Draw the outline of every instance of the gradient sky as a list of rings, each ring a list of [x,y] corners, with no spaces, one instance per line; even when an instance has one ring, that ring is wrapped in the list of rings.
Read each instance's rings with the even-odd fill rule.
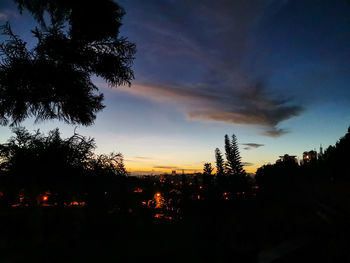
[[[263,164],[275,162],[279,155],[287,153],[301,157],[303,151],[333,144],[345,134],[350,123],[349,53],[350,41],[350,2],[346,0],[214,0],[119,0],[119,4],[127,10],[120,33],[138,46],[134,65],[135,79],[131,87],[110,88],[100,79],[93,80],[105,95],[105,109],[97,115],[95,125],[88,127],[78,127],[77,131],[83,135],[94,137],[98,146],[97,153],[120,152],[124,154],[128,170],[132,172],[169,172],[175,169],[189,171],[201,171],[205,161],[215,163],[214,150],[217,146],[223,151],[224,135],[233,133],[237,135],[243,161],[248,172],[253,172]],[[36,25],[28,14],[19,15],[14,4],[8,0],[0,2],[0,22],[10,21],[14,32],[27,40],[30,46],[32,39],[29,30]],[[56,121],[36,123],[31,119],[21,124],[31,130],[39,129],[45,132],[58,126],[65,137],[72,135],[75,127]],[[11,135],[10,127],[0,127],[0,142],[5,142]]]

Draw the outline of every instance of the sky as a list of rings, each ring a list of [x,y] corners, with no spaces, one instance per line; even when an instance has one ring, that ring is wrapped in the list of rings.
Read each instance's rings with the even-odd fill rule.
[[[215,163],[214,151],[217,146],[224,152],[224,135],[236,134],[245,169],[252,173],[262,165],[275,162],[278,157],[287,153],[301,158],[304,151],[329,147],[345,134],[350,123],[350,61],[349,51],[350,43],[350,2],[346,0],[200,0],[121,0],[117,2],[126,10],[120,34],[136,44],[137,50],[133,67],[135,78],[130,87],[109,87],[102,79],[94,78],[94,82],[104,94],[106,108],[98,114],[94,125],[87,127],[77,126],[77,133],[95,138],[98,153],[121,152],[124,156],[127,169],[133,174],[169,172],[173,170],[189,172],[201,171],[205,162]],[[30,47],[32,40],[30,31],[36,24],[26,12],[20,15],[11,0],[5,0],[0,2],[0,23],[10,22],[14,32],[24,38]],[[20,124],[30,130],[40,129],[44,133],[59,126],[64,138],[73,135],[75,126],[56,121],[48,121],[37,123],[30,119]],[[5,142],[11,135],[11,128],[2,126],[0,130],[0,143]]]

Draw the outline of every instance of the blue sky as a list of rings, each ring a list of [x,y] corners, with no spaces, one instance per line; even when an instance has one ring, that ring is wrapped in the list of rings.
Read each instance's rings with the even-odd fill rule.
[[[161,1],[123,0],[117,2],[126,9],[121,34],[137,45],[137,52],[134,64],[135,79],[131,87],[109,88],[101,79],[94,79],[97,85],[105,95],[105,109],[97,115],[95,125],[88,127],[78,127],[79,133],[96,138],[98,152],[120,151],[124,154],[127,167],[132,171],[169,171],[173,169],[201,170],[204,162],[214,162],[214,148],[219,147],[223,150],[223,135],[235,133],[240,143],[255,143],[265,145],[247,150],[241,145],[242,161],[253,164],[245,168],[252,173],[261,165],[275,160],[285,152],[301,157],[303,151],[333,144],[344,134],[350,124],[349,53],[349,19],[350,3],[344,0],[334,1],[277,1],[269,0],[235,1],[223,0],[213,1],[167,0]],[[29,29],[35,25],[28,14],[19,15],[11,1],[3,1],[0,5],[0,20],[4,22],[9,20],[15,32],[31,43]],[[33,124],[33,120],[27,120],[22,124],[30,130],[41,128],[44,132],[59,126],[64,136],[70,136],[75,127],[55,121]],[[0,127],[1,142],[5,142],[10,135],[9,127]]]

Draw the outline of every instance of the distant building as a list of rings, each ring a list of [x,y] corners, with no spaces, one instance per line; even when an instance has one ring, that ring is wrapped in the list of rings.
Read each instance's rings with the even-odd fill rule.
[[[172,175],[175,176],[176,174],[176,170],[172,170]]]

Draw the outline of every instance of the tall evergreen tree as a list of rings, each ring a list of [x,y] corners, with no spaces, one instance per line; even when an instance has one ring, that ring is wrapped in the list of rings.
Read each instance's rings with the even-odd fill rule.
[[[226,133],[225,138],[225,154],[227,162],[226,160],[225,165],[225,172],[228,174],[232,174],[233,172],[231,163],[232,157],[231,145],[230,140],[228,135]]]
[[[215,150],[216,166],[217,172],[217,176],[223,176],[224,174],[224,160],[221,152],[219,148],[216,148]]]
[[[241,163],[241,159],[237,142],[236,136],[233,133],[232,138],[231,142],[227,134],[225,136],[225,150],[226,160],[225,167],[226,171],[228,174],[241,175],[245,173],[245,172]]]
[[[243,166],[241,163],[241,159],[237,142],[237,139],[235,135],[233,133],[231,143],[230,142],[231,153],[230,159],[229,161],[230,167],[235,175],[244,175],[245,173]]]
[[[233,191],[246,191],[247,187],[247,181],[245,176],[245,172],[241,163],[241,159],[236,137],[233,133],[231,142],[228,136],[229,135],[225,135],[225,153],[227,161],[225,163],[225,168],[226,170],[229,187]]]
[[[221,191],[227,188],[227,177],[225,173],[225,166],[224,168],[225,162],[223,156],[219,148],[217,148],[215,149],[216,167],[217,171],[216,175],[217,175],[216,179],[217,185]]]
[[[205,199],[210,198],[211,198],[213,193],[214,177],[212,174],[212,172],[214,169],[211,163],[205,163],[203,169],[203,183],[204,189],[203,196]]]

